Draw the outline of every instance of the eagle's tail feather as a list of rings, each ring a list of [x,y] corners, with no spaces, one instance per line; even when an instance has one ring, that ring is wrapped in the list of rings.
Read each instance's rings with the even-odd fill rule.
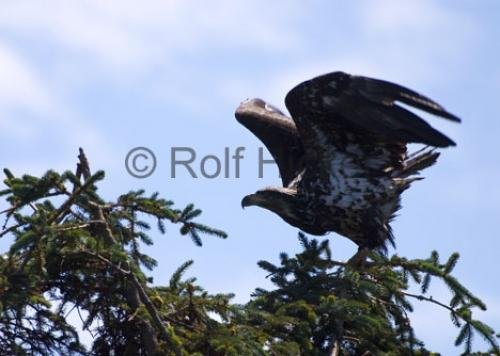
[[[405,165],[402,169],[398,171],[396,176],[399,178],[405,178],[409,177],[413,175],[418,175],[420,171],[424,169],[433,165],[437,160],[440,154],[433,149],[429,149],[405,161]]]

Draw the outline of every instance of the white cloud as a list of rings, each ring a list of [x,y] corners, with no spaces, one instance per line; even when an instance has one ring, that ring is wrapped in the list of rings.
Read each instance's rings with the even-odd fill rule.
[[[460,61],[462,56],[467,57],[468,53],[474,46],[482,28],[472,18],[465,13],[456,11],[453,6],[448,6],[428,0],[415,1],[405,0],[366,0],[361,10],[361,21],[363,33],[371,52],[376,56],[385,56],[386,60],[385,65],[392,65],[404,72],[412,72],[414,77],[423,77],[428,82],[429,78],[442,79],[448,77],[455,61]]]
[[[451,9],[442,7],[438,3],[427,0],[414,1],[402,0],[366,0],[366,7],[362,7],[362,12],[364,20],[364,25],[369,29],[384,32],[397,33],[403,30],[409,31],[430,32],[434,31],[438,27],[446,26],[451,22],[455,22],[457,15],[452,12]]]
[[[45,111],[52,105],[52,99],[47,88],[43,84],[31,65],[12,49],[0,42],[0,111],[15,106],[24,106],[28,103],[30,109],[36,112]]]
[[[102,159],[106,163],[112,162],[109,153],[110,149],[103,137],[93,125],[69,108],[63,103],[64,99],[59,97],[56,89],[52,87],[50,81],[43,77],[35,65],[26,60],[19,52],[0,41],[0,139],[5,140],[15,140],[17,144],[23,143],[28,151],[38,153],[37,145],[45,145],[51,137],[57,137],[57,142],[53,141],[54,147],[61,150],[59,157],[63,161],[51,162],[51,168],[68,168],[63,163],[65,158],[71,157],[73,163],[76,151],[75,142],[84,147],[88,147],[91,152]],[[41,162],[29,155],[22,157],[13,157],[5,155],[2,159],[1,165],[6,165],[20,173],[43,173],[48,167],[41,167]]]
[[[457,11],[453,6],[445,6],[441,3],[429,0],[412,1],[408,0],[365,0],[365,6],[361,7],[362,29],[368,38],[388,39],[381,47],[385,50],[387,46],[406,44],[407,47],[422,47],[421,50],[440,51],[446,51],[463,50],[469,41],[480,33],[480,28],[471,17],[465,13]]]
[[[52,111],[56,105],[50,89],[46,85],[35,69],[31,64],[12,48],[0,42],[0,133],[22,139],[32,139],[36,134],[38,123],[27,117],[35,116],[46,115]],[[25,119],[20,121],[12,112],[22,112]]]
[[[297,40],[291,31],[285,31],[281,25],[286,19],[286,12],[293,12],[293,6],[287,6],[284,10],[276,4],[268,4],[261,1],[250,3],[225,0],[214,1],[202,6],[199,2],[189,1],[149,1],[138,4],[132,0],[103,2],[98,0],[70,3],[58,0],[51,0],[42,2],[12,2],[5,4],[0,17],[0,28],[23,34],[28,37],[44,38],[49,43],[59,46],[64,50],[105,65],[106,69],[120,72],[147,71],[152,65],[163,64],[177,51],[196,51],[219,45],[239,45],[243,47],[256,47],[262,50],[280,50],[297,45]],[[274,18],[273,11],[281,11],[279,18]]]
[[[51,53],[50,68],[40,68],[40,62],[35,60],[33,67],[25,66],[26,71],[34,72],[36,68],[44,74],[46,80],[36,79],[36,93],[50,92],[63,103],[80,87],[97,80],[129,86],[147,78],[148,84],[141,84],[158,101],[170,100],[191,111],[204,112],[205,106],[211,106],[211,102],[204,103],[202,98],[188,86],[196,79],[205,82],[207,73],[194,72],[184,58],[202,58],[202,52],[211,52],[215,49],[224,49],[281,53],[300,47],[301,37],[287,24],[298,12],[292,1],[285,7],[280,4],[261,1],[241,2],[218,0],[207,3],[174,0],[166,1],[154,0],[141,3],[129,0],[104,2],[97,0],[70,3],[59,0],[47,0],[42,3],[22,1],[5,3],[0,14],[0,28],[6,36],[13,35],[17,40],[42,43]],[[3,118],[3,126],[16,134],[27,133],[31,127],[11,120],[7,127],[7,118]],[[37,105],[35,99],[25,95],[19,106],[31,109]],[[59,110],[72,117],[71,108],[61,108],[59,103]],[[27,61],[18,54],[13,63],[17,64]],[[0,82],[0,88],[14,95],[8,86]],[[17,91],[23,93],[30,90],[26,85],[19,85],[23,88]],[[33,53],[23,51],[23,55],[31,57]],[[49,83],[53,90],[45,90]],[[223,78],[217,78],[217,82],[224,82]],[[232,58],[224,58],[228,64]]]
[[[234,100],[237,92],[242,92],[241,88],[254,93],[246,96],[258,95],[283,108],[283,99],[289,89],[302,81],[333,70],[340,70],[352,73],[390,80],[421,90],[431,96],[429,87],[448,85],[450,81],[459,80],[450,75],[450,68],[466,59],[480,28],[474,21],[465,14],[456,12],[453,8],[444,7],[438,3],[425,0],[420,1],[398,0],[367,0],[358,8],[351,8],[353,18],[349,19],[342,25],[352,29],[352,39],[348,31],[342,37],[345,42],[322,42],[319,48],[303,48],[309,55],[299,61],[290,60],[286,68],[275,72],[274,77],[268,81],[274,85],[255,81],[246,83],[227,83],[226,96]],[[450,63],[450,57],[455,61]]]

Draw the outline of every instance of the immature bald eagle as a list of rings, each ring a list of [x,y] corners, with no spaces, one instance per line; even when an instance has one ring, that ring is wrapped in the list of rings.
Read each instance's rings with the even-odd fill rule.
[[[310,234],[319,235],[334,231],[352,240],[361,248],[386,250],[386,241],[394,243],[390,223],[400,206],[400,195],[414,181],[421,178],[416,177],[419,171],[435,163],[439,155],[433,147],[455,146],[454,142],[431,126],[415,114],[395,103],[399,102],[460,123],[458,118],[430,99],[404,87],[385,81],[338,72],[333,72],[312,79],[299,84],[286,95],[285,104],[291,115],[292,120],[272,106],[259,99],[247,100],[238,107],[235,114],[237,120],[256,135],[266,146],[277,163],[282,179],[283,187],[266,188],[244,197],[242,207],[256,205],[272,211],[290,224]],[[406,143],[420,143],[430,146],[411,155],[407,154]]]

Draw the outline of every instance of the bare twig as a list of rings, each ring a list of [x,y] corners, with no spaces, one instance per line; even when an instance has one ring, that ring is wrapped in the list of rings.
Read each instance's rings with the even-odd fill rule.
[[[26,224],[17,224],[5,229],[1,232],[0,233],[0,237],[2,237],[10,232],[11,232]]]
[[[451,307],[443,303],[436,300],[431,297],[427,297],[423,295],[419,295],[406,292],[402,291],[398,292],[403,295],[417,299],[421,301],[423,300],[426,301],[433,303],[447,309],[455,315],[456,315],[456,310]]]

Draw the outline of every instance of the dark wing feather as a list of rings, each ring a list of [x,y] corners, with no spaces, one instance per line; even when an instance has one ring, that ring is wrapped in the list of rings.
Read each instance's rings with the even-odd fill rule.
[[[457,123],[461,121],[458,117],[446,111],[442,106],[430,99],[414,91],[399,85],[387,81],[359,76],[351,76],[351,87],[360,94],[374,102],[384,103],[387,105],[392,105],[397,101],[404,103],[411,106],[441,117],[446,118]]]
[[[332,125],[328,121],[334,121],[337,128],[341,127],[347,132],[351,131],[359,135],[365,135],[367,139],[381,142],[406,143],[412,142],[425,144],[437,147],[445,147],[455,145],[453,141],[432,127],[425,121],[416,115],[395,103],[399,101],[422,110],[456,121],[460,120],[433,101],[415,92],[401,86],[384,81],[358,76],[354,76],[341,72],[334,72],[314,78],[298,85],[288,93],[285,102],[301,133],[305,135],[312,144],[318,139],[318,126],[328,130]],[[314,122],[308,122],[298,123],[306,117]]]
[[[280,111],[260,99],[252,99],[244,102],[238,107],[235,113],[236,119],[262,141],[273,157],[278,166],[283,185],[287,187],[292,180],[304,169],[304,150],[294,122]]]

